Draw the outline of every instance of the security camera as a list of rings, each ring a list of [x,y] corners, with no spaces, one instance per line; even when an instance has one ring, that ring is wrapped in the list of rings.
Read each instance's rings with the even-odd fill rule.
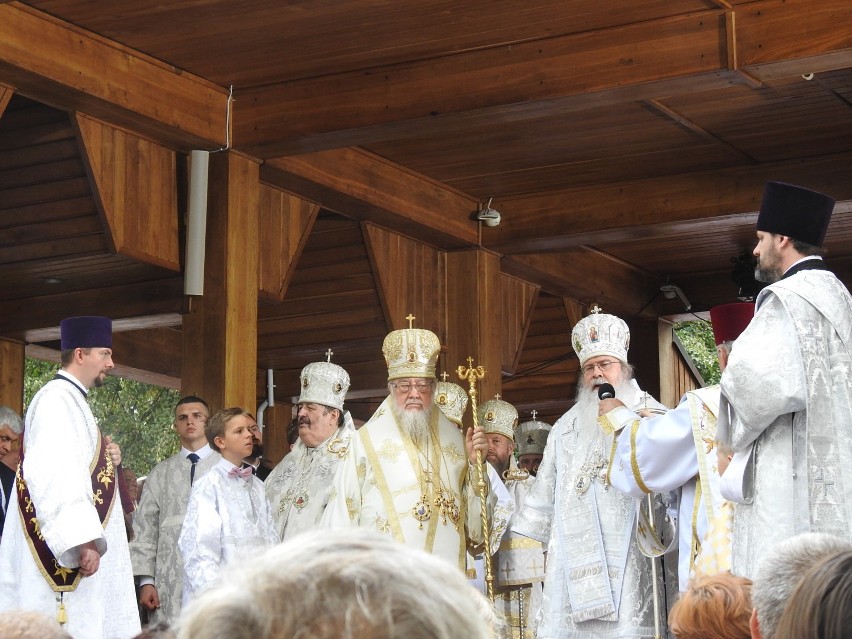
[[[482,204],[472,216],[472,219],[482,222],[487,226],[492,227],[496,227],[500,225],[501,221],[501,214],[495,209],[491,205],[493,198],[489,198],[487,203],[483,208]]]
[[[492,227],[496,227],[500,225],[501,221],[501,214],[496,210],[490,207],[488,207],[483,210],[477,212],[476,219],[482,222],[487,226]]]

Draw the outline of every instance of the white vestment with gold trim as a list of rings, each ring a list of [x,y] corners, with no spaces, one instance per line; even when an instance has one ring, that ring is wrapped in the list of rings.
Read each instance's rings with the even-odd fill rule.
[[[269,501],[276,530],[283,541],[302,532],[319,527],[319,523],[328,502],[336,470],[346,455],[356,428],[347,410],[344,414],[344,424],[326,440],[314,448],[307,447],[299,438],[290,453],[283,458],[265,481],[266,496]]]
[[[332,493],[321,522],[324,527],[363,527],[391,536],[397,541],[444,558],[464,571],[467,542],[479,543],[483,541],[479,498],[474,492],[475,474],[467,460],[463,434],[437,407],[433,407],[428,446],[418,448],[397,423],[389,404],[392,398],[386,398],[374,415],[352,438],[350,447],[335,476]],[[489,517],[493,508],[493,493],[489,493]]]
[[[90,467],[99,439],[97,424],[79,384],[56,379],[47,383],[36,395],[27,414],[23,440],[25,450],[24,473],[44,538],[60,565],[71,568],[79,567],[81,544],[94,540],[101,555],[99,568],[94,575],[82,578],[76,590],[63,594],[68,622],[64,627],[76,639],[127,639],[140,631],[126,531],[117,489],[114,505],[106,525],[102,525],[93,501]],[[57,615],[57,595],[47,583],[31,553],[14,497],[11,501],[0,548],[0,611],[17,610],[39,611],[54,620]]]

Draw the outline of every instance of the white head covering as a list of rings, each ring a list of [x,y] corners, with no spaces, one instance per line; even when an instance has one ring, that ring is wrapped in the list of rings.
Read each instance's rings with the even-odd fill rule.
[[[463,427],[463,416],[468,404],[468,395],[462,387],[455,383],[444,381],[438,381],[436,386],[435,395],[435,402],[448,419],[457,425],[461,428]]]
[[[478,416],[479,424],[483,429],[485,433],[497,433],[505,436],[514,442],[514,429],[518,422],[518,414],[516,409],[509,403],[498,398],[489,400],[478,406]]]
[[[582,366],[591,358],[603,355],[613,356],[622,362],[627,363],[627,353],[629,348],[630,334],[627,324],[621,319],[613,315],[601,313],[601,309],[595,305],[591,310],[589,315],[578,322],[572,330],[572,344]]]
[[[341,367],[330,362],[332,353],[329,349],[326,354],[329,361],[312,363],[304,367],[300,376],[301,392],[298,403],[314,403],[341,410],[350,384],[349,374]]]
[[[536,420],[536,411],[532,411],[532,415],[533,419],[522,423],[518,425],[515,431],[516,435],[516,443],[518,455],[531,454],[543,454],[550,431],[552,426],[542,421]]]

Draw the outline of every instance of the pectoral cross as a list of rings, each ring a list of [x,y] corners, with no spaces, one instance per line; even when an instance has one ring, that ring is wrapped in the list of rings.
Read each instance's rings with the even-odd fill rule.
[[[823,491],[823,497],[826,498],[828,497],[828,491],[829,487],[834,485],[834,481],[824,477],[824,471],[822,467],[817,467],[814,479],[814,483],[822,487]]]

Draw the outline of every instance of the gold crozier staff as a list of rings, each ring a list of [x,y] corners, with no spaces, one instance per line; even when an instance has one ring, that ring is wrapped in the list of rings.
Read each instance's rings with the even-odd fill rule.
[[[490,529],[487,512],[487,500],[488,492],[485,480],[485,472],[483,457],[481,451],[477,449],[476,454],[478,475],[477,492],[480,498],[482,526],[482,531],[484,538],[484,558],[487,595],[490,601],[494,603],[492,563],[490,537]],[[477,381],[486,376],[483,366],[473,367],[473,357],[467,357],[468,365],[466,369],[462,364],[458,367],[457,372],[460,378],[469,382],[469,389],[468,393],[471,399],[474,430],[478,427],[477,404],[477,392],[476,387]]]

